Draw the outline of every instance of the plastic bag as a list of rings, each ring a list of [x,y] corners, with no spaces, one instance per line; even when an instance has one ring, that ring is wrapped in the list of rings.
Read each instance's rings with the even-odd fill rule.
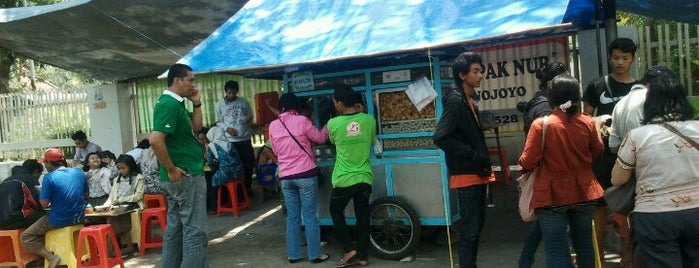
[[[539,170],[539,168],[532,170],[534,171],[523,173],[517,180],[519,184],[521,192],[519,198],[519,204],[518,202],[519,212],[521,217],[524,222],[530,222],[536,220],[537,218],[533,208],[531,208],[531,202],[534,190],[534,182],[537,174]]]
[[[437,97],[437,93],[430,82],[425,76],[409,84],[408,89],[405,91],[411,101],[418,111],[420,111],[429,104]]]

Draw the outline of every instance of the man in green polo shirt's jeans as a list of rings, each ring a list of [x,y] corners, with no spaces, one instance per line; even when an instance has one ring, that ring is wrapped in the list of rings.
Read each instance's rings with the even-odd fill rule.
[[[162,250],[162,267],[208,267],[207,252],[208,240],[207,236],[206,191],[206,183],[203,170],[204,161],[200,145],[194,134],[202,128],[202,117],[200,97],[199,91],[195,87],[195,78],[190,66],[180,64],[175,64],[169,69],[167,81],[168,87],[158,100],[154,108],[154,118],[153,131],[149,138],[152,149],[159,161],[161,188],[166,197],[168,209],[167,226],[164,236],[164,244]],[[185,107],[185,97],[193,103],[193,112],[189,112]]]

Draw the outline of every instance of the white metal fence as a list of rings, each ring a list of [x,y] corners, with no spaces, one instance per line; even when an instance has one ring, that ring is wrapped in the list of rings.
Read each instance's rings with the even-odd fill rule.
[[[66,156],[73,155],[73,142],[70,138],[71,134],[78,130],[85,130],[89,137],[90,124],[88,117],[87,95],[85,89],[67,91],[58,90],[54,91],[13,93],[0,94],[0,160],[20,160],[37,157],[48,147],[62,147]]]
[[[699,25],[694,25],[683,23],[674,23],[670,24],[658,25],[652,28],[648,26],[640,28],[638,28],[639,48],[636,55],[640,58],[639,63],[640,70],[646,70],[649,66],[656,65],[665,65],[676,71],[682,82],[688,90],[688,95],[693,96],[699,95]]]

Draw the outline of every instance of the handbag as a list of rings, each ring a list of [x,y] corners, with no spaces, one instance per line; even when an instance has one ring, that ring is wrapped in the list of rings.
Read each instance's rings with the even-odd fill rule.
[[[605,190],[604,195],[604,199],[610,209],[615,212],[624,215],[628,215],[634,208],[635,204],[635,200],[636,178],[632,174],[632,178],[626,183],[622,185],[617,186],[613,186]]]
[[[627,183],[619,186],[613,186],[607,189],[604,194],[604,198],[609,208],[613,211],[620,214],[627,215],[634,210],[635,202],[635,192],[637,181],[634,175]],[[699,144],[682,134],[676,128],[666,123],[660,125],[679,136],[691,144],[699,151]]]
[[[290,136],[301,149],[314,161],[315,161],[315,157],[307,151],[305,149],[300,143],[294,136],[287,127],[284,122],[280,119],[279,121],[281,122],[282,126],[286,129]],[[321,186],[324,184],[325,178],[324,173],[323,175],[322,169],[316,166],[316,175],[318,179],[318,185]]]
[[[630,179],[625,184],[617,186],[612,186],[605,190],[603,197],[606,204],[609,209],[618,214],[627,215],[633,211],[635,206],[635,200],[636,178],[634,174],[632,174]],[[611,92],[608,93],[613,97]]]
[[[540,165],[533,170],[529,172],[525,172],[517,179],[521,192],[519,198],[518,204],[519,212],[521,217],[524,222],[529,222],[533,221],[537,219],[535,212],[533,208],[531,208],[531,200],[533,196],[534,188],[534,182],[540,167]],[[542,141],[541,150],[543,154],[544,147],[545,135],[547,126],[548,116],[545,116],[543,122]]]

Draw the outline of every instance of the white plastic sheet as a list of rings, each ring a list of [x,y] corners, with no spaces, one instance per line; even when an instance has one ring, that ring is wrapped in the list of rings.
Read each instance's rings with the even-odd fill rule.
[[[408,89],[405,91],[411,101],[418,111],[420,111],[429,104],[437,97],[437,93],[434,88],[430,82],[425,76],[409,84]]]

